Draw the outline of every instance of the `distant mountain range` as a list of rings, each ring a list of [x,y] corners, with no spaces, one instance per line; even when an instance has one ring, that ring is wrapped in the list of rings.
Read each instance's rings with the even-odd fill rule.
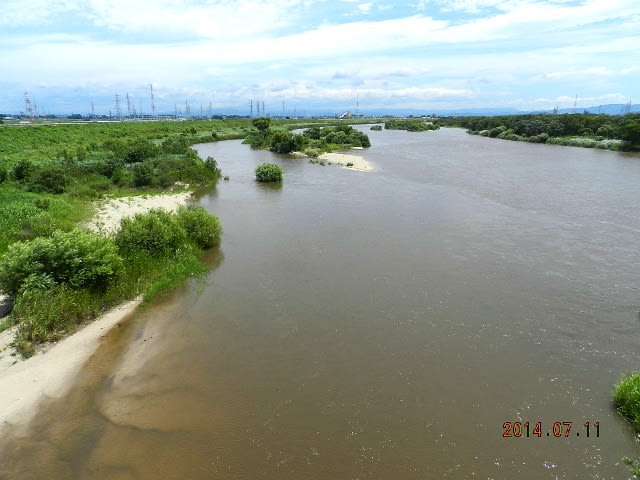
[[[399,116],[405,116],[409,115],[418,116],[432,115],[445,116],[489,116],[512,115],[541,114],[553,114],[553,109],[545,110],[534,110],[526,111],[513,108],[470,108],[468,109],[454,109],[448,110],[444,109],[424,110],[390,109],[382,109],[375,111],[363,113],[367,116],[382,116],[386,115]],[[557,113],[562,114],[581,113],[617,115],[623,115],[628,106],[624,104],[607,104],[595,106],[558,109]],[[640,113],[640,105],[631,105],[629,113]]]

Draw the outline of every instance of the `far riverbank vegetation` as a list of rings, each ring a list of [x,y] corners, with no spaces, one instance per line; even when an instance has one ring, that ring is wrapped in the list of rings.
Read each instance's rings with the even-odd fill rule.
[[[437,123],[433,121],[426,121],[419,119],[412,118],[410,119],[392,119],[385,122],[384,127],[385,129],[394,130],[405,130],[411,132],[422,132],[440,129]]]
[[[610,115],[586,114],[549,114],[494,116],[442,117],[437,122],[442,126],[452,126],[464,128],[471,134],[500,139],[531,142],[604,149],[619,151],[640,151],[640,114]]]

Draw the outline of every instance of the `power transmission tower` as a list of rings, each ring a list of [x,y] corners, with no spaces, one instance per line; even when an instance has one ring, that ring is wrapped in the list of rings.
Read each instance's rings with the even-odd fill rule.
[[[153,86],[152,84],[149,84],[150,89],[151,105],[151,118],[154,119],[155,119],[155,108],[156,108],[154,99]]]
[[[117,93],[115,96],[115,100],[116,118],[119,119],[120,119],[121,116],[120,103],[119,95]]]
[[[127,113],[128,117],[131,117],[131,104],[129,95],[127,92],[126,96],[127,104]]]
[[[249,101],[250,109],[250,117],[253,117],[253,100],[251,100]]]
[[[92,118],[95,118],[95,110],[94,103],[92,100],[91,105],[91,114]]]
[[[31,100],[27,91],[24,92],[25,104],[25,115],[29,122],[33,122],[33,109],[32,105]]]

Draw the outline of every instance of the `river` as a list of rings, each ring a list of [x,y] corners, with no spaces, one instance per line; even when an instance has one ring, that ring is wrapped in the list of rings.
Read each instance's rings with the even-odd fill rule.
[[[637,248],[640,235],[640,155],[504,141],[469,135],[455,128],[426,133],[361,129],[370,135],[372,148],[358,152],[377,168],[371,174],[253,150],[236,140],[197,146],[201,157],[214,156],[229,179],[201,196],[198,203],[220,217],[224,230],[221,248],[207,256],[212,271],[138,313],[126,326],[110,334],[66,399],[47,401],[25,437],[4,432],[3,471],[8,478],[121,479],[447,479],[616,479],[629,477],[621,456],[640,457],[640,449],[633,430],[611,405],[611,389],[623,372],[640,369],[640,255]],[[263,161],[278,161],[286,171],[282,187],[256,184],[252,171]],[[504,422],[529,422],[530,436],[504,438]],[[554,436],[554,421],[564,429],[559,437]]]

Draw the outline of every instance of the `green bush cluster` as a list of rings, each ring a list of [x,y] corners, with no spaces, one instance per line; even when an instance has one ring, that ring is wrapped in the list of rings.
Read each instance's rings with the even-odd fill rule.
[[[115,242],[120,251],[129,252],[137,250],[142,250],[152,253],[174,253],[185,243],[187,235],[174,214],[157,209],[146,213],[137,214],[133,217],[126,217],[121,220],[120,228],[115,237]]]
[[[72,195],[83,198],[98,198],[115,187],[154,188],[166,188],[178,182],[194,185],[212,184],[219,180],[221,173],[216,161],[210,156],[204,163],[195,151],[181,144],[182,153],[164,153],[149,142],[139,142],[128,148],[112,141],[109,147],[113,150],[106,155],[102,152],[88,152],[84,161],[80,162],[71,157],[64,158],[70,153],[65,150],[57,160],[35,165],[26,159],[18,163],[12,168],[12,178],[23,188],[31,192],[60,194],[68,192]],[[175,141],[166,150],[172,151],[179,150]]]
[[[613,393],[613,399],[617,409],[624,417],[628,419],[636,430],[640,433],[640,372],[635,372],[625,376],[615,385]]]
[[[360,147],[365,148],[370,146],[370,141],[367,135],[347,124],[342,124],[335,126],[320,127],[316,126],[308,128],[301,134],[294,134],[283,128],[270,128],[270,122],[261,121],[269,119],[255,119],[253,123],[255,129],[245,137],[244,142],[250,144],[252,148],[259,149],[266,148],[277,153],[290,153],[296,151],[301,152],[308,151],[322,153],[343,148]]]
[[[140,214],[122,219],[120,227],[115,237],[115,242],[122,253],[131,253],[135,251],[143,251],[156,254],[175,254],[179,249],[194,246],[200,249],[210,248],[218,244],[222,230],[218,219],[207,212],[201,207],[189,206],[180,208],[176,213],[172,213],[157,209],[152,210],[148,213]]]
[[[401,130],[406,130],[412,132],[420,132],[432,130],[436,130],[439,128],[437,124],[419,119],[393,119],[385,122],[384,129]]]
[[[380,125],[374,125],[372,126],[371,126],[370,130],[375,131],[382,131],[382,126]]]
[[[83,230],[78,229],[68,232],[56,231],[49,237],[36,238],[30,241],[12,243],[0,262],[0,289],[13,298],[26,288],[37,287],[42,290],[55,285],[65,285],[71,288],[83,288],[103,290],[118,273],[122,266],[122,261],[112,241]]]
[[[264,163],[256,167],[255,174],[257,181],[262,182],[282,182],[283,170],[279,165],[271,163]]]
[[[204,208],[191,206],[178,209],[177,218],[178,222],[185,231],[189,239],[197,246],[202,249],[207,249],[215,246],[219,244],[222,231],[222,228],[217,217],[210,215]]]

